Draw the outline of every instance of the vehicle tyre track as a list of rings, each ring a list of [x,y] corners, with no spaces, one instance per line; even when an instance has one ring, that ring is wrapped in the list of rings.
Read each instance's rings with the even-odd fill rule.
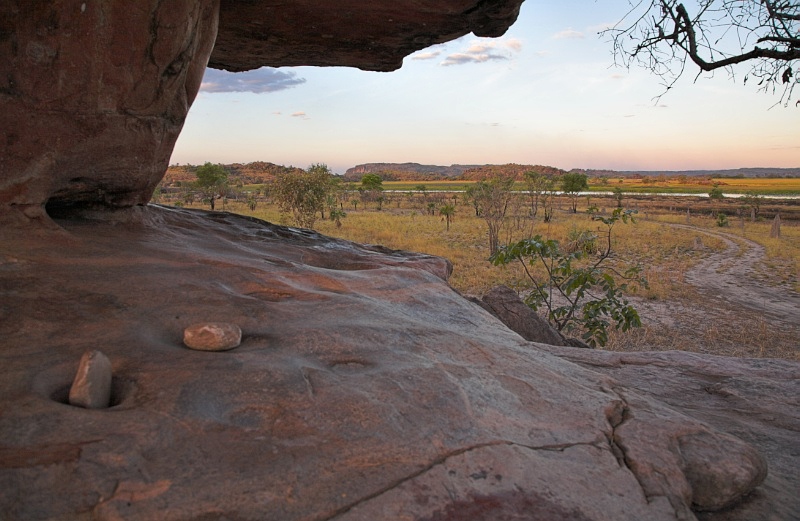
[[[686,273],[685,280],[708,297],[719,299],[728,304],[760,312],[770,319],[786,322],[795,327],[800,321],[800,294],[790,287],[766,285],[755,278],[756,264],[766,259],[765,247],[751,240],[721,232],[711,231],[688,225],[670,224],[670,226],[686,229],[718,238],[724,242],[726,247],[723,251],[713,253],[701,261]],[[745,243],[747,247],[744,251],[739,242]]]

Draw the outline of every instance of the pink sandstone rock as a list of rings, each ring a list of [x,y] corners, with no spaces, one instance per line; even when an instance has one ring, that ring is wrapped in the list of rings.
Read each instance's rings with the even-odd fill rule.
[[[96,519],[191,519],[217,517],[252,519],[376,519],[453,520],[466,511],[475,520],[531,517],[530,511],[548,519],[715,520],[697,509],[734,504],[720,519],[769,519],[763,516],[735,517],[737,507],[761,502],[760,514],[797,508],[797,498],[785,488],[761,488],[765,464],[753,445],[625,386],[625,382],[579,366],[520,338],[487,312],[450,289],[440,275],[448,272],[447,261],[429,256],[363,246],[227,214],[151,207],[130,210],[115,222],[59,220],[62,231],[10,234],[0,247],[0,286],[8,293],[1,303],[4,378],[0,380],[0,517],[12,519],[76,518],[89,511]],[[113,412],[67,407],[57,397],[73,376],[74,361],[88,341],[103,344],[115,362],[119,390]],[[184,328],[209,318],[240,325],[248,334],[238,349],[212,358],[179,347]],[[790,440],[766,452],[770,468],[784,469],[771,483],[797,484]],[[769,412],[790,425],[787,413]]]
[[[237,324],[212,322],[203,322],[187,327],[184,331],[183,343],[188,347],[195,350],[208,351],[226,351],[237,347],[241,344],[242,332]]]
[[[69,404],[76,406],[91,409],[106,408],[110,405],[112,385],[112,368],[110,360],[100,351],[93,350],[85,352],[80,360],[79,366],[69,392]]]

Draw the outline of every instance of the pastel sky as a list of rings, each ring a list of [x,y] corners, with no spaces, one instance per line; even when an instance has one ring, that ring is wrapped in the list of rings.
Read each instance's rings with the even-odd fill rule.
[[[234,74],[209,69],[172,156],[171,163],[223,163],[265,161],[304,168],[314,163],[325,163],[340,174],[348,168],[366,162],[416,162],[426,164],[544,164],[566,169],[667,170],[755,167],[800,167],[800,107],[775,106],[779,99],[741,81],[748,68],[737,70],[736,82],[724,71],[698,77],[693,69],[666,95],[660,81],[646,70],[615,67],[609,40],[597,32],[620,20],[627,11],[627,0],[526,0],[517,23],[500,39],[467,37],[419,51],[405,59],[402,69],[389,73],[367,72],[356,69],[300,67],[269,69]]]

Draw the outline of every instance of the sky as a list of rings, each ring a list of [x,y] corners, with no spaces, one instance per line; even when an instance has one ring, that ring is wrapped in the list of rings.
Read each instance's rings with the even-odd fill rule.
[[[517,22],[501,38],[478,38],[473,35],[418,51],[405,59],[402,68],[393,72],[369,72],[351,68],[290,67],[233,73],[208,69],[171,158],[171,164],[236,163],[263,161],[304,168],[322,162],[339,174],[358,164],[376,162],[411,162],[440,165],[463,164],[542,164],[566,169],[661,170],[719,169],[750,167],[800,167],[800,107],[775,106],[780,99],[741,82],[747,67],[736,71],[735,81],[724,71],[698,77],[693,68],[666,94],[660,79],[644,69],[615,66],[609,37],[597,33],[625,17],[627,0],[525,0]]]

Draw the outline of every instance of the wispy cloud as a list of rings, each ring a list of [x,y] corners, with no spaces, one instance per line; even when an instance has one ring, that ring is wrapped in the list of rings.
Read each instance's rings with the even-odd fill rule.
[[[310,119],[304,111],[296,111],[298,112],[293,112],[290,117],[294,117],[304,119]]]
[[[426,52],[420,52],[416,53],[410,57],[413,60],[428,60],[433,59],[437,57],[441,54],[441,51],[430,51]]]
[[[569,28],[556,33],[553,37],[553,39],[584,39],[584,34],[571,28]]]
[[[280,71],[273,68],[264,67],[256,70],[239,73],[234,73],[212,69],[206,69],[200,90],[209,93],[238,92],[248,92],[257,93],[274,92],[291,88],[305,83],[305,78],[298,77],[294,71]]]
[[[522,51],[522,42],[518,39],[512,38],[505,40],[478,40],[472,41],[466,49],[462,51],[449,54],[441,63],[442,66],[458,65],[470,63],[483,63],[489,61],[508,60],[516,53]]]

